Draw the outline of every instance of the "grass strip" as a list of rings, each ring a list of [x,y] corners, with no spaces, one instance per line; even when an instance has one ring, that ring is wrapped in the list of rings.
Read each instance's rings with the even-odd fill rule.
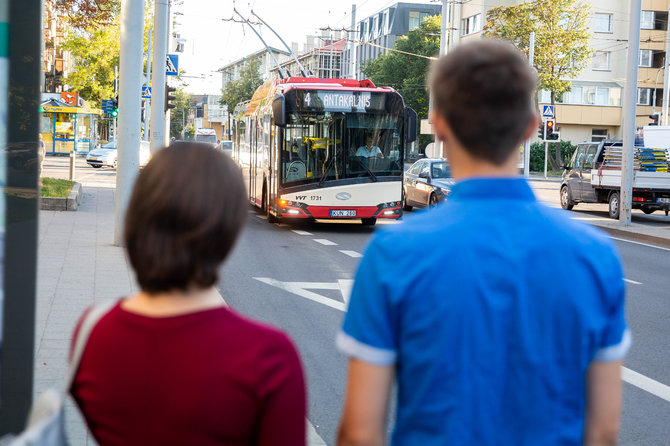
[[[63,179],[50,178],[42,178],[41,195],[43,197],[58,197],[67,198],[75,182]]]

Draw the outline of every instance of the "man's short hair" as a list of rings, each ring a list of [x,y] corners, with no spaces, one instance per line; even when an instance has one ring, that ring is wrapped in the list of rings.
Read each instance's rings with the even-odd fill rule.
[[[218,269],[230,251],[246,219],[247,213],[247,196],[240,171],[228,155],[205,144],[180,142],[159,150],[138,176],[126,214],[124,238],[130,261],[134,269],[141,289],[151,294],[176,290],[184,290],[190,287],[208,288],[218,282]]]
[[[537,113],[533,98],[536,85],[536,77],[523,55],[510,44],[496,39],[484,38],[459,46],[435,63],[430,73],[430,86],[433,94],[435,112],[444,118],[458,141],[471,156],[499,165],[504,163],[521,142],[533,115]]]

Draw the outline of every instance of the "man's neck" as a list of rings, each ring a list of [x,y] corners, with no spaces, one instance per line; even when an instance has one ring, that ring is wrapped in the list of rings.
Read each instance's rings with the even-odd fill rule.
[[[491,177],[495,178],[506,177],[515,177],[519,175],[517,164],[518,160],[516,156],[516,152],[509,157],[502,165],[497,165],[487,161],[472,157],[468,152],[459,147],[453,147],[448,150],[448,157],[454,179],[458,180],[470,178],[485,177]]]

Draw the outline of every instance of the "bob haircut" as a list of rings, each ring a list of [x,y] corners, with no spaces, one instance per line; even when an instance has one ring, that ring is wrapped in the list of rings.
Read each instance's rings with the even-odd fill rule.
[[[218,282],[218,270],[234,244],[247,216],[247,196],[240,171],[228,155],[204,144],[179,142],[159,150],[138,177],[128,207],[125,220],[124,237],[128,255],[141,289],[150,294],[187,289],[191,287],[207,288]]]

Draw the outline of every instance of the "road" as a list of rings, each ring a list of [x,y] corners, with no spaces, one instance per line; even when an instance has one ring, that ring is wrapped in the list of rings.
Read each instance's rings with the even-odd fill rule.
[[[219,288],[226,301],[239,312],[280,327],[294,339],[302,357],[307,377],[309,401],[309,419],[326,443],[333,446],[343,398],[346,375],[346,359],[338,353],[334,345],[334,338],[341,324],[348,294],[359,259],[370,236],[382,226],[381,222],[374,228],[354,224],[271,225],[258,213],[250,209],[246,228],[223,269]],[[628,282],[627,303],[627,318],[634,337],[634,344],[625,362],[624,404],[620,440],[621,445],[666,445],[670,436],[670,325],[670,293],[664,281],[670,264],[670,249],[624,240],[616,240],[624,265]],[[89,175],[87,182],[94,178],[109,184],[114,180],[115,171],[108,169],[94,170],[84,167],[78,170],[78,176]],[[553,186],[557,201],[557,186],[542,182],[532,182],[539,197],[552,202]],[[663,214],[648,216],[635,214],[635,219],[662,227],[670,226]],[[577,218],[587,213],[607,212],[597,207],[571,213]]]

